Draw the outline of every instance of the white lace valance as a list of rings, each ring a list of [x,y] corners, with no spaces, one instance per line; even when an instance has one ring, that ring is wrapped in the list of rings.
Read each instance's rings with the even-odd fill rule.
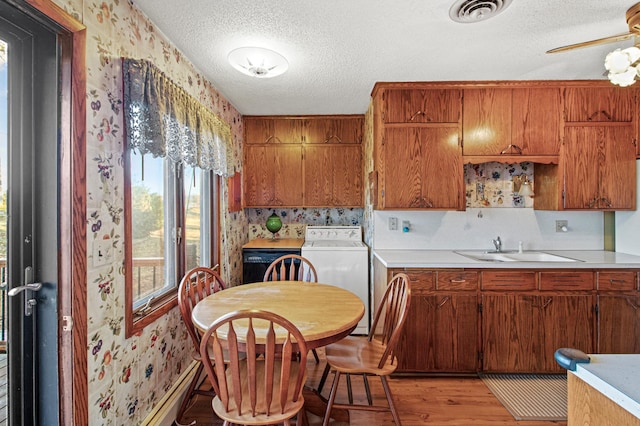
[[[143,155],[149,153],[155,157],[167,157],[174,161],[212,171],[221,176],[233,175],[233,169],[228,166],[227,158],[231,158],[232,139],[230,126],[174,83],[162,72],[148,61],[124,58],[122,65],[124,85],[124,109],[127,147],[138,151]]]

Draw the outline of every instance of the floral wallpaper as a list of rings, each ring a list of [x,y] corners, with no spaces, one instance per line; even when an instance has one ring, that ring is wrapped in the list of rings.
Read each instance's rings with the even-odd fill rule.
[[[270,238],[274,235],[266,228],[266,221],[269,216],[275,212],[281,218],[282,224],[282,228],[275,235],[276,238],[304,238],[306,225],[338,226],[343,225],[362,225],[363,208],[297,208],[289,209],[279,208],[277,209],[246,209],[246,214],[249,225],[249,239],[262,238]]]
[[[130,339],[124,338],[124,259],[123,136],[121,56],[150,60],[175,82],[230,125],[234,136],[232,166],[236,170],[241,170],[242,116],[129,0],[55,0],[57,4],[87,26],[87,49],[86,56],[87,78],[87,241],[88,270],[87,283],[88,337],[88,391],[89,418],[92,425],[139,425],[190,363],[190,341],[177,308]],[[227,184],[223,181],[221,199],[222,258],[221,263],[223,278],[231,285],[239,284],[241,273],[241,247],[248,238],[247,220],[243,212],[227,213]],[[97,240],[110,245],[112,256],[105,264],[94,262],[92,253]]]

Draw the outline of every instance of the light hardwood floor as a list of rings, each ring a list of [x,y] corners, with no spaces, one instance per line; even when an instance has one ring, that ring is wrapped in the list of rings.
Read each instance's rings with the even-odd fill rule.
[[[478,377],[395,377],[390,379],[390,387],[404,426],[422,425],[459,426],[514,425],[529,426],[566,426],[567,422],[535,421],[516,421],[488,389]],[[187,413],[185,419],[196,420],[196,425],[222,425],[221,421],[215,419],[210,402],[200,396]],[[351,411],[350,425],[362,426],[383,425],[393,425],[393,419],[389,413],[375,413]],[[321,360],[320,364],[316,364],[314,358],[309,356],[307,385],[316,388],[324,368],[323,351],[318,350]],[[379,379],[371,378],[370,382],[375,403],[386,403]],[[364,395],[361,385],[362,381],[354,376],[353,381],[354,394]],[[322,419],[309,415],[310,426],[321,425]],[[330,382],[333,376],[330,375],[322,394],[328,397]],[[338,398],[343,396],[346,401],[346,391],[339,393]],[[333,426],[343,425],[345,423],[331,422]]]

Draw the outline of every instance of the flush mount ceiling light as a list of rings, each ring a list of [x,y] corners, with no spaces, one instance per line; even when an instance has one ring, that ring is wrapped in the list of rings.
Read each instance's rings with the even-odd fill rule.
[[[269,49],[257,47],[242,47],[229,52],[228,59],[231,65],[237,70],[249,76],[260,78],[271,78],[282,74],[288,70],[288,61],[280,54]]]
[[[508,7],[512,0],[458,0],[450,7],[449,14],[451,19],[457,22],[464,23],[470,23],[482,21],[490,18],[498,14]]]

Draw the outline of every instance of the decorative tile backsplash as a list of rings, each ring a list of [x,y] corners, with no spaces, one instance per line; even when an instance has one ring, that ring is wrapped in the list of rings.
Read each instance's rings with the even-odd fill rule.
[[[529,197],[523,197],[513,193],[513,176],[525,175],[528,181],[533,185],[534,164],[530,162],[508,164],[492,162],[479,164],[468,164],[464,165],[466,193],[466,208],[518,208],[522,207],[533,208],[533,200]]]

